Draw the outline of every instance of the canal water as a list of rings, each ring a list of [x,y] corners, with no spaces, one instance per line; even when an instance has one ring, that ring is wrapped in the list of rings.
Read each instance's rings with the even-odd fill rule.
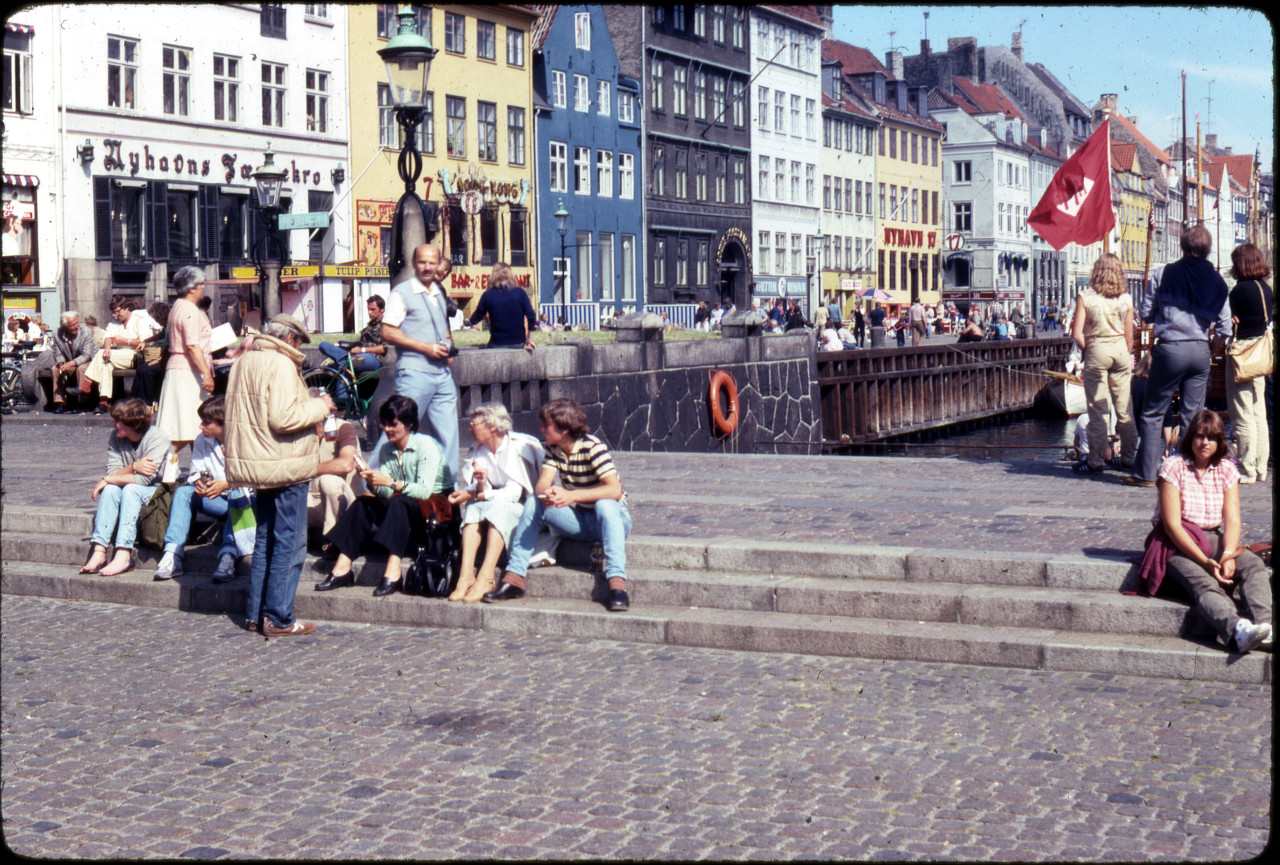
[[[950,431],[945,434],[928,433],[860,448],[858,452],[867,455],[927,457],[931,458],[952,457],[1001,461],[1020,460],[1059,462],[1066,460],[1066,449],[1074,443],[1075,418],[1027,415],[1017,419],[991,423],[978,428],[961,431]]]

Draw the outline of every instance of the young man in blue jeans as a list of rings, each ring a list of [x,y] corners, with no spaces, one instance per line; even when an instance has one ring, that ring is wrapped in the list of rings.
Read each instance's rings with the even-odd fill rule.
[[[610,611],[624,611],[630,608],[625,586],[625,542],[632,524],[620,478],[605,444],[590,434],[585,411],[576,401],[557,398],[539,409],[540,431],[546,444],[544,462],[535,490],[537,496],[526,504],[525,513],[513,534],[511,553],[501,585],[482,599],[487,604],[524,596],[524,580],[534,543],[543,523],[549,524],[565,538],[602,542],[609,593],[607,606]]]

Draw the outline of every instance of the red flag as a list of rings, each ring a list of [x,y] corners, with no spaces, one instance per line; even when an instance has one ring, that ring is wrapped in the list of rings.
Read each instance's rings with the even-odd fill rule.
[[[1109,118],[1055,174],[1041,199],[1028,217],[1028,224],[1057,251],[1071,242],[1087,245],[1104,238],[1115,224],[1112,202],[1109,157]]]

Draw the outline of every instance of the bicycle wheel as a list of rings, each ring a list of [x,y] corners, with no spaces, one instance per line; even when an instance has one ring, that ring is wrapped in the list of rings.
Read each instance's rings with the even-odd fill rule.
[[[363,415],[363,406],[349,377],[341,374],[332,368],[315,368],[303,373],[303,379],[308,387],[317,387],[322,389],[332,397],[340,415],[351,421],[358,421]]]
[[[19,366],[9,363],[5,363],[0,374],[0,408],[4,413],[8,413],[24,402],[21,387],[21,370]]]

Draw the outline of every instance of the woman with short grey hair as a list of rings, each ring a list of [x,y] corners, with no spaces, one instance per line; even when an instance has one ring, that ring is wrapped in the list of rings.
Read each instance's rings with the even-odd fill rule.
[[[214,384],[210,347],[212,327],[208,317],[197,305],[204,296],[204,271],[194,266],[185,266],[174,274],[174,290],[177,297],[171,308],[168,323],[169,357],[160,397],[157,423],[172,442],[175,452],[192,442],[199,431],[198,407],[205,397],[213,392]]]

